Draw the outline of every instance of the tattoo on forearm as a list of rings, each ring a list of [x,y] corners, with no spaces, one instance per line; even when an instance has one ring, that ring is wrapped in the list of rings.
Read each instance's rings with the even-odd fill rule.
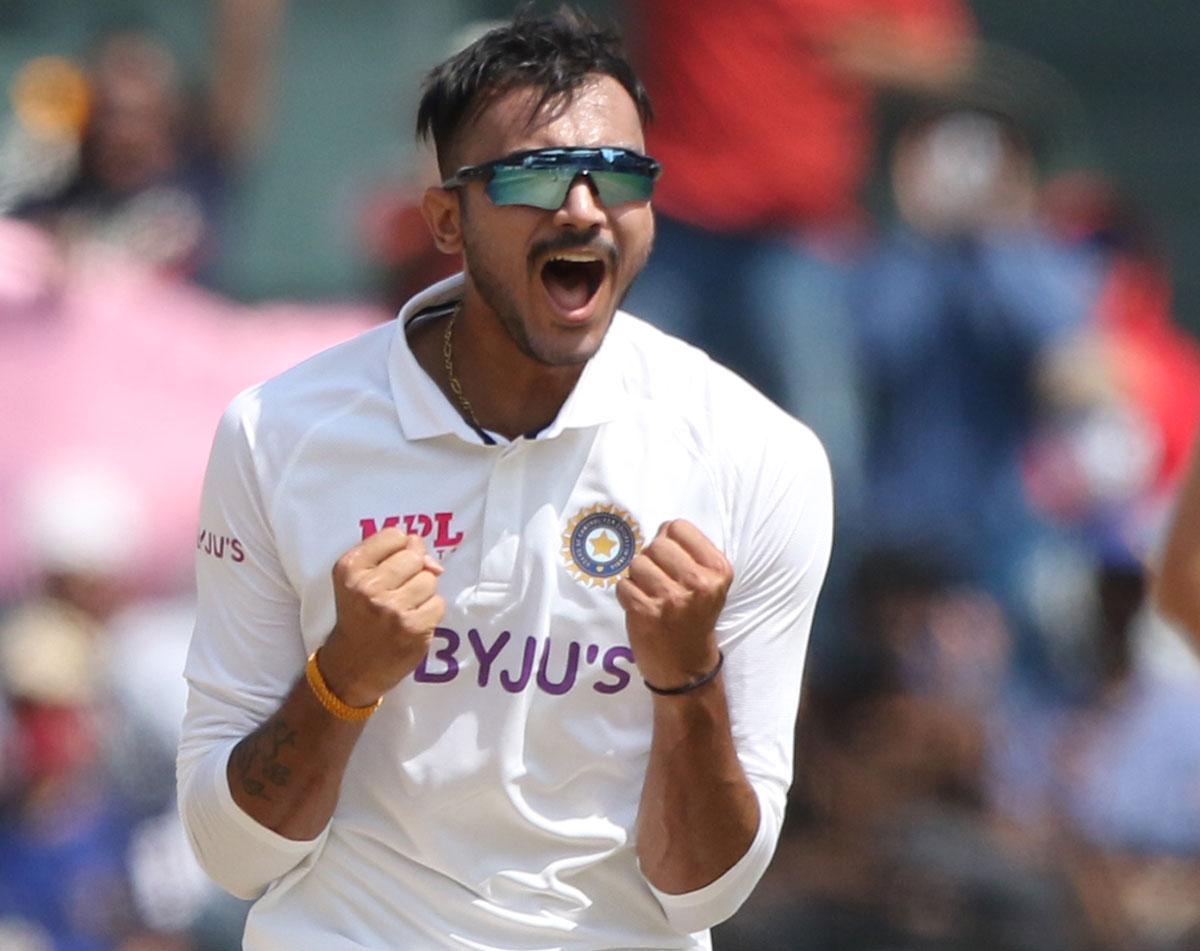
[[[280,761],[280,754],[284,747],[296,747],[296,731],[288,726],[285,721],[280,720],[272,725],[270,741],[271,751],[264,757],[263,773],[270,782],[277,786],[282,787],[286,785],[290,776],[290,768]]]
[[[285,787],[290,779],[291,768],[280,760],[282,752],[286,747],[296,748],[296,731],[283,720],[274,720],[265,724],[258,730],[248,736],[234,748],[230,761],[231,769],[241,787],[248,795],[271,802],[271,798],[266,791],[268,782],[277,787]]]

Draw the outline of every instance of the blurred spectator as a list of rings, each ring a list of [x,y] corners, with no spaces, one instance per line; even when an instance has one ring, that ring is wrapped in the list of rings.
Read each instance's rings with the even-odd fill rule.
[[[1134,647],[1135,621],[1143,603],[1146,585],[1140,566],[1106,565],[1100,577],[1102,612],[1096,642],[1095,683],[1088,702],[1077,709],[1058,761],[1065,768],[1058,795],[1071,822],[1088,841],[1107,847],[1200,857],[1200,734],[1194,727],[1200,722],[1200,697],[1196,681],[1164,678],[1136,664]]]
[[[440,185],[442,180],[433,148],[427,143],[419,142],[415,154],[399,174],[368,191],[359,216],[363,246],[377,273],[379,301],[393,315],[416,293],[462,269],[461,256],[444,254],[435,244],[420,207],[423,194],[428,187]],[[444,56],[452,56],[504,21],[487,19],[470,21],[454,32],[444,46]]]
[[[114,771],[121,738],[132,734],[132,726],[111,698],[109,624],[128,600],[129,541],[136,548],[139,514],[130,489],[115,476],[86,462],[60,472],[41,472],[26,506],[25,533],[39,569],[41,590],[15,609],[0,628],[0,686],[11,716],[10,752],[15,763],[4,791],[5,822],[0,825],[0,920],[42,933],[58,948],[114,948],[143,929],[126,859],[140,814],[120,774]],[[160,782],[150,809],[160,811],[169,800],[171,787]],[[147,752],[136,745],[119,751],[127,760]]]
[[[1043,198],[1048,223],[1066,239],[1097,253],[1104,267],[1104,281],[1092,319],[1075,345],[1064,349],[1043,374],[1048,400],[1041,429],[1027,460],[1027,477],[1037,504],[1064,523],[1082,525],[1102,555],[1143,562],[1158,542],[1166,512],[1178,489],[1200,421],[1200,346],[1174,323],[1171,279],[1165,257],[1143,215],[1106,180],[1094,174],[1077,173],[1051,181]]]
[[[195,611],[190,600],[134,601],[137,550],[148,526],[131,485],[95,459],[76,458],[70,466],[36,471],[24,509],[23,534],[41,585],[11,610],[0,627],[0,706],[6,711],[5,764],[0,789],[0,948],[21,947],[8,932],[15,928],[53,938],[53,947],[170,951],[220,934],[229,940],[215,948],[233,947],[244,907],[219,895],[193,859],[176,811],[173,761],[187,694],[181,673]]]
[[[68,244],[98,240],[121,248],[138,259],[171,273],[203,277],[216,249],[222,207],[232,176],[244,161],[263,121],[275,42],[279,34],[285,0],[223,0],[218,13],[211,93],[204,103],[194,104],[188,97],[177,58],[160,40],[139,29],[120,29],[99,39],[86,66],[86,113],[80,133],[76,174],[51,193],[26,195],[13,210],[15,215],[43,224]],[[60,76],[41,74],[41,84],[66,85]],[[56,98],[27,88],[25,98]]]
[[[1040,369],[1053,354],[1073,343],[1089,318],[1100,280],[1094,257],[1055,237],[1036,215],[1038,173],[1031,142],[1015,111],[1003,113],[965,87],[958,101],[912,118],[900,133],[891,162],[892,184],[901,221],[884,235],[860,269],[855,298],[863,362],[871,388],[868,463],[872,544],[926,556],[946,565],[996,600],[1017,632],[1022,662],[1039,661],[1045,647],[1038,636],[1030,580],[1046,552],[1053,551],[1059,538],[1028,501],[1021,462],[1038,414]]]
[[[20,203],[56,192],[66,186],[79,171],[79,140],[87,120],[90,96],[88,80],[76,63],[62,56],[42,56],[29,61],[19,68],[9,87],[12,116],[0,125],[0,213],[8,213]]]
[[[938,88],[960,75],[970,62],[972,21],[961,0],[757,0],[735,4],[717,0],[648,0],[631,9],[629,30],[657,116],[647,131],[648,151],[664,163],[664,173],[655,194],[657,235],[654,253],[630,294],[630,310],[693,342],[747,378],[818,432],[831,456],[842,531],[856,520],[862,458],[862,421],[853,327],[845,299],[848,259],[863,223],[858,194],[873,161],[871,99],[878,89],[926,90]],[[846,537],[835,543],[832,596],[838,598],[838,560],[847,556]]]
[[[1081,843],[1093,875],[1104,878],[1132,932],[1131,945],[1161,951],[1190,951],[1200,943],[1200,797],[1200,742],[1195,725],[1200,722],[1200,680],[1165,675],[1138,660],[1134,642],[1147,584],[1140,565],[1106,564],[1100,578],[1102,612],[1096,640],[1095,685],[1086,703],[1080,704],[1065,722],[1054,757],[1055,770],[1049,794],[1066,832]]]
[[[163,275],[108,249],[92,247],[67,262],[44,237],[25,223],[0,218],[0,420],[0,602],[26,589],[34,570],[17,528],[17,502],[44,470],[81,457],[101,461],[131,485],[150,529],[138,545],[129,541],[125,553],[138,564],[134,575],[140,592],[171,592],[190,583],[196,511],[206,452],[222,410],[239,390],[387,318],[388,313],[369,306],[272,303],[249,308]],[[128,538],[126,526],[113,526],[116,539]]]
[[[955,586],[934,567],[877,557],[862,569],[852,600],[860,608],[858,675],[812,686],[802,718],[797,753],[798,781],[792,797],[788,833],[763,884],[738,915],[715,933],[715,948],[793,951],[883,951],[944,949],[1057,951],[1125,945],[1093,943],[1098,928],[1088,917],[1074,872],[1051,842],[1006,823],[990,806],[989,772],[998,715],[993,705],[1005,682],[1007,633],[997,612],[976,592]]]
[[[136,931],[138,924],[124,860],[133,822],[117,792],[106,782],[101,754],[103,728],[95,707],[94,636],[69,609],[57,610],[44,606],[21,613],[3,629],[4,687],[13,720],[6,753],[18,764],[4,791],[0,832],[0,935],[16,929],[34,937],[28,947],[95,949],[116,948],[120,939]],[[6,946],[23,947],[9,935]]]
[[[367,252],[378,273],[378,298],[389,313],[397,313],[404,303],[422,289],[461,270],[462,264],[459,258],[442,253],[434,244],[420,207],[420,200],[425,188],[437,182],[435,168],[424,170],[424,156],[420,167],[404,179],[381,186],[366,198],[362,220],[362,229]]]

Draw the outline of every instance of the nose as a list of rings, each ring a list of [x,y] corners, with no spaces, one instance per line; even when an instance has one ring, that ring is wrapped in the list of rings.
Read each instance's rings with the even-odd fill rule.
[[[556,213],[556,220],[565,226],[572,226],[580,230],[587,230],[594,226],[604,224],[607,216],[606,210],[600,202],[593,183],[588,176],[581,174],[575,178],[568,190],[565,200]]]

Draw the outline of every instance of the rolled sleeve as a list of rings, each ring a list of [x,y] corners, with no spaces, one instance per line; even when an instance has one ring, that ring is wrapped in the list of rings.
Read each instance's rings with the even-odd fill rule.
[[[782,799],[755,784],[754,789],[759,804],[759,824],[755,837],[747,851],[731,868],[714,881],[703,887],[687,893],[673,894],[663,892],[647,880],[647,884],[658,901],[670,925],[679,932],[690,934],[704,931],[730,918],[750,895],[765,871],[774,853],[782,826],[784,809]]]
[[[647,882],[672,926],[683,933],[700,932],[730,918],[750,895],[767,868],[779,840],[793,771],[794,737],[807,649],[816,606],[830,556],[833,520],[832,484],[827,454],[810,430],[791,420],[781,426],[771,448],[755,460],[748,446],[742,456],[753,462],[744,468],[745,479],[732,494],[742,505],[731,512],[730,523],[741,527],[732,547],[736,578],[717,626],[717,638],[726,656],[723,678],[729,709],[731,730],[738,758],[759,805],[759,825],[750,847],[729,870],[702,888],[683,894],[667,894]]]
[[[316,839],[303,841],[288,839],[263,826],[243,811],[233,799],[226,775],[227,761],[236,741],[211,750],[188,760],[181,759],[178,766],[181,814],[189,842],[202,868],[218,885],[238,898],[251,899],[259,897],[271,883],[318,854],[328,834],[329,825]]]
[[[177,760],[177,783],[180,813],[190,844],[204,870],[221,886],[240,898],[257,897],[276,879],[317,853],[325,834],[311,841],[290,841],[258,823],[235,804],[225,772],[232,749],[276,711],[304,667],[305,652],[300,630],[299,600],[277,557],[252,449],[257,400],[253,390],[233,402],[218,428],[205,479],[196,559],[198,604],[196,624],[185,668],[189,693]]]

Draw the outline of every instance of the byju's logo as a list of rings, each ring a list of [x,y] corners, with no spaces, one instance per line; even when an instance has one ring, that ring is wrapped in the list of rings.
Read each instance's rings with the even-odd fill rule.
[[[239,564],[245,560],[245,549],[238,538],[215,534],[207,529],[202,529],[199,533],[196,544],[197,550],[219,560],[228,559]]]
[[[496,684],[506,692],[515,694],[530,689],[553,695],[565,695],[578,685],[602,694],[618,693],[627,687],[636,668],[631,649],[624,645],[613,645],[603,648],[595,643],[585,644],[572,640],[515,636],[506,629],[491,637],[474,628],[468,630],[465,638],[453,628],[437,627],[434,632],[434,644],[413,675],[414,682],[425,684],[443,684],[456,680],[461,674],[474,675],[475,684],[482,689]]]

